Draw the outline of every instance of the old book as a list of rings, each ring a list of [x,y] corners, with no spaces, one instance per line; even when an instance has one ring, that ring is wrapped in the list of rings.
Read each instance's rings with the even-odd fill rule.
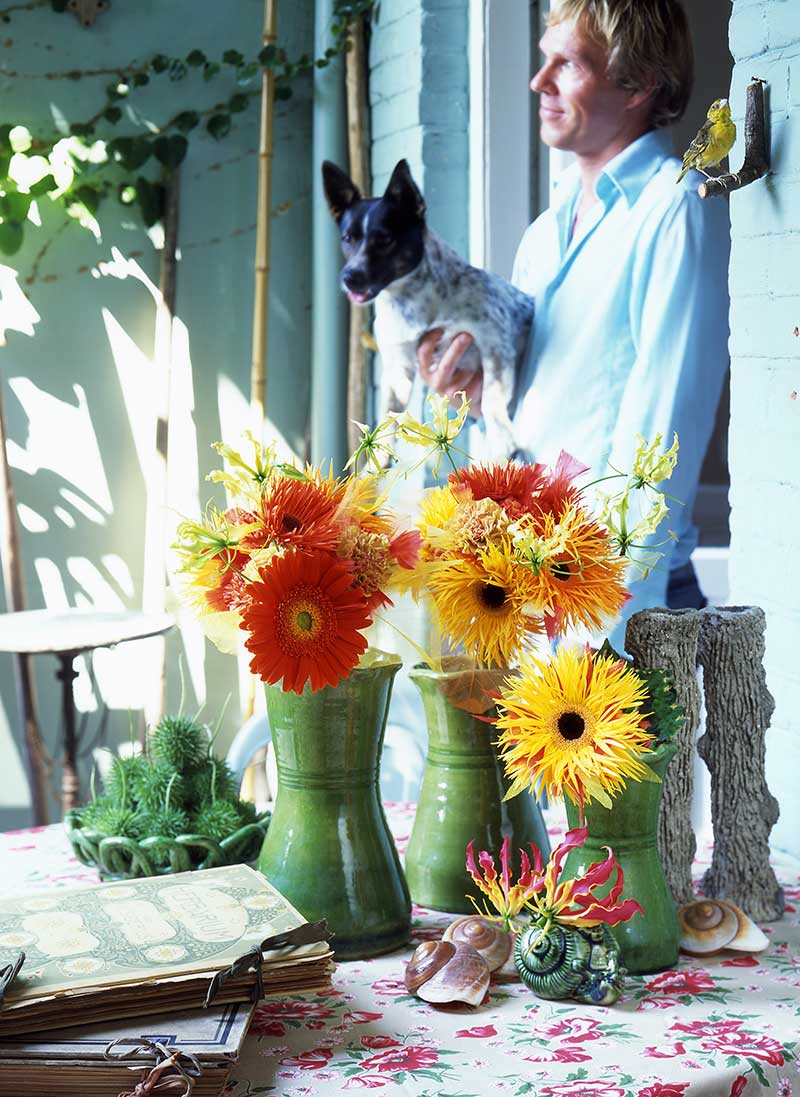
[[[219,1097],[236,1062],[254,1009],[252,1004],[234,1003],[207,1009],[147,1017],[130,1018],[125,1022],[69,1028],[38,1036],[4,1039],[0,1044],[0,1097],[106,1097],[134,1089],[136,1085],[144,1082],[165,1055],[178,1053],[177,1069],[184,1070],[193,1081],[191,1097]]]
[[[42,891],[0,900],[0,1042],[7,1036],[159,1012],[196,1008],[212,1001],[218,1004],[328,988],[333,967],[324,923],[309,924],[262,875],[242,864],[213,869],[67,890]]]

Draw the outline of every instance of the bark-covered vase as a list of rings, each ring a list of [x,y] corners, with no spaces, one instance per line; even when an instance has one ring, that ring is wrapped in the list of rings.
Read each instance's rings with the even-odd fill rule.
[[[644,914],[635,914],[630,920],[608,928],[620,947],[622,965],[630,973],[647,973],[674,967],[679,951],[679,926],[676,906],[668,885],[657,847],[657,824],[662,791],[662,783],[629,780],[622,792],[615,797],[609,809],[594,801],[584,807],[584,820],[589,832],[585,844],[569,852],[564,864],[563,879],[570,879],[584,873],[591,864],[607,859],[606,847],[610,847],[624,874],[624,888],[621,899],[634,898],[642,906]],[[639,757],[662,779],[678,747],[675,743],[667,743]],[[570,828],[580,827],[578,808],[567,800],[567,817]],[[597,891],[602,895],[608,892],[614,881],[615,875],[606,887]]]
[[[519,849],[535,843],[546,861],[550,850],[547,833],[537,802],[527,792],[504,802],[509,785],[495,745],[496,729],[486,718],[495,716],[494,697],[507,671],[476,669],[457,656],[444,661],[441,672],[420,665],[411,670],[410,677],[421,694],[427,723],[428,745],[426,764],[415,819],[405,858],[405,868],[412,899],[421,906],[458,913],[472,913],[475,909],[468,896],[481,897],[466,869],[466,846],[473,839],[475,851],[486,850],[497,856],[504,838],[509,835],[515,871],[519,872]]]
[[[407,942],[410,924],[410,902],[408,889],[379,796],[380,758],[393,680],[402,663],[397,656],[372,651],[370,665],[360,665],[335,687],[324,687],[312,693],[307,683],[301,694],[283,692],[280,686],[266,686],[267,709],[278,772],[278,790],[273,813],[262,848],[258,867],[269,880],[308,920],[327,919],[337,960],[362,959],[391,951]]]

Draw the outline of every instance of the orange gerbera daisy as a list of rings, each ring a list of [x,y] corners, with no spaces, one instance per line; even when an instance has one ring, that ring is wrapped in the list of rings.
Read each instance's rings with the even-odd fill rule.
[[[627,561],[618,555],[611,542],[607,531],[579,507],[564,514],[561,525],[567,531],[564,548],[545,561],[536,572],[531,572],[531,600],[544,614],[548,634],[551,638],[567,627],[581,625],[595,630],[603,628],[624,606],[629,597],[625,584]],[[542,520],[542,535],[546,539],[556,527],[553,515],[545,515]]]
[[[272,543],[299,548],[333,549],[337,542],[339,532],[336,520],[337,502],[325,488],[312,481],[276,475],[267,485],[263,496],[260,519],[260,528],[248,534],[241,542],[242,547],[251,550]]]
[[[539,463],[532,465],[511,462],[504,464],[474,464],[457,470],[449,475],[449,481],[453,488],[468,487],[474,500],[491,499],[501,506],[512,521],[531,510],[536,496],[546,481],[546,466]]]
[[[352,670],[367,647],[367,639],[361,634],[372,622],[363,593],[353,586],[351,570],[326,552],[295,552],[275,559],[259,572],[260,580],[249,585],[250,603],[243,609],[241,628],[249,633],[244,646],[253,654],[249,669],[270,684],[281,682],[283,690],[301,693],[309,680],[312,692],[326,685],[334,686]]]

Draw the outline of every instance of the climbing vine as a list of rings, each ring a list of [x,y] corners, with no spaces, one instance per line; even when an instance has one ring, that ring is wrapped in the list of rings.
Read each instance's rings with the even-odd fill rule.
[[[231,132],[235,116],[244,113],[260,94],[263,69],[273,70],[275,100],[287,100],[293,95],[292,82],[302,73],[329,65],[334,58],[349,48],[349,29],[353,21],[374,12],[377,0],[340,0],[334,5],[330,45],[319,58],[304,54],[291,60],[283,49],[271,44],[249,59],[236,49],[225,49],[219,57],[211,57],[197,47],[180,57],[158,53],[143,64],[129,64],[114,70],[102,103],[91,117],[61,124],[61,133],[37,133],[12,120],[0,126],[0,252],[11,256],[22,247],[33,203],[45,197],[63,207],[67,215],[99,235],[96,214],[102,202],[110,197],[136,211],[146,228],[161,221],[168,177],[186,158],[193,135],[203,131],[219,142]],[[131,107],[139,90],[161,79],[171,84],[229,82],[223,98],[203,110],[188,104],[159,123],[122,132],[123,123],[137,121]],[[0,10],[0,20],[15,8],[40,6],[34,2]],[[61,0],[48,0],[56,10],[62,10]]]

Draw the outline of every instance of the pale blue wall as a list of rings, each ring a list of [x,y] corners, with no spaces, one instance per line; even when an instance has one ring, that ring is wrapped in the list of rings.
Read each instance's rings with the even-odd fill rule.
[[[731,196],[732,250],[730,271],[732,367],[730,449],[731,491],[731,604],[756,604],[766,609],[767,621],[767,683],[777,702],[767,741],[768,780],[781,805],[781,817],[772,834],[774,844],[800,856],[800,802],[796,794],[800,766],[800,673],[797,666],[800,647],[800,576],[797,547],[800,536],[800,260],[800,4],[776,0],[734,0],[729,42],[736,63],[731,96],[740,136],[731,157],[733,164],[742,163],[745,87],[754,75],[768,81],[768,96],[772,174]]]
[[[158,281],[158,257],[143,231],[111,200],[101,211],[102,242],[72,224],[54,239],[33,281],[29,281],[35,255],[60,217],[43,202],[46,232],[28,231],[24,250],[10,261],[41,318],[33,338],[11,332],[0,356],[17,500],[47,524],[47,532],[21,532],[29,606],[38,609],[46,603],[40,573],[45,568],[70,604],[102,604],[104,597],[134,608],[141,604],[145,484],[102,314],[107,309],[145,356],[152,355],[154,311],[148,292],[134,281],[92,277],[91,269],[117,246]],[[232,135],[218,143],[207,136],[193,141],[182,169],[177,316],[186,327],[190,344],[198,459],[189,452],[187,477],[199,477],[203,500],[213,491],[201,481],[217,459],[207,446],[221,435],[217,388],[222,377],[244,402],[249,389],[259,109],[254,105],[235,118]],[[81,29],[74,17],[44,8],[16,12],[4,27],[0,49],[0,96],[3,118],[40,128],[57,109],[76,122],[102,106],[110,69],[161,52],[179,56],[198,46],[211,58],[232,47],[253,58],[261,47],[263,0],[221,4],[205,0],[115,2],[90,31]],[[297,81],[293,100],[276,104],[269,345],[268,413],[300,452],[304,450],[308,408],[311,134],[310,79]],[[18,763],[16,706],[10,656],[0,656],[0,829],[27,820],[27,797]],[[69,457],[76,444],[66,411],[77,404],[76,385],[83,391],[111,500],[110,511],[87,489],[76,493],[100,511],[94,522],[60,494],[74,474]],[[161,77],[134,100],[158,121],[196,102],[213,103],[231,93],[231,81],[221,76],[190,96],[189,82],[172,84]],[[201,647],[200,671],[209,695],[205,716],[214,722],[228,693],[233,692],[221,741],[231,736],[239,718],[235,659]],[[313,49],[313,0],[279,4],[279,41],[293,57]],[[52,657],[40,656],[35,663],[43,726],[51,746],[60,725]],[[27,473],[13,454],[30,447],[44,428],[51,468]],[[111,698],[110,739],[127,736],[128,716],[124,689]],[[178,696],[177,658],[184,645],[176,632],[169,640],[169,701],[175,707]],[[14,393],[22,378],[23,392],[58,402],[31,420]],[[101,70],[75,81],[64,77],[70,71]],[[111,572],[115,565],[130,574],[120,584]],[[98,728],[97,713],[88,717],[88,731]]]

